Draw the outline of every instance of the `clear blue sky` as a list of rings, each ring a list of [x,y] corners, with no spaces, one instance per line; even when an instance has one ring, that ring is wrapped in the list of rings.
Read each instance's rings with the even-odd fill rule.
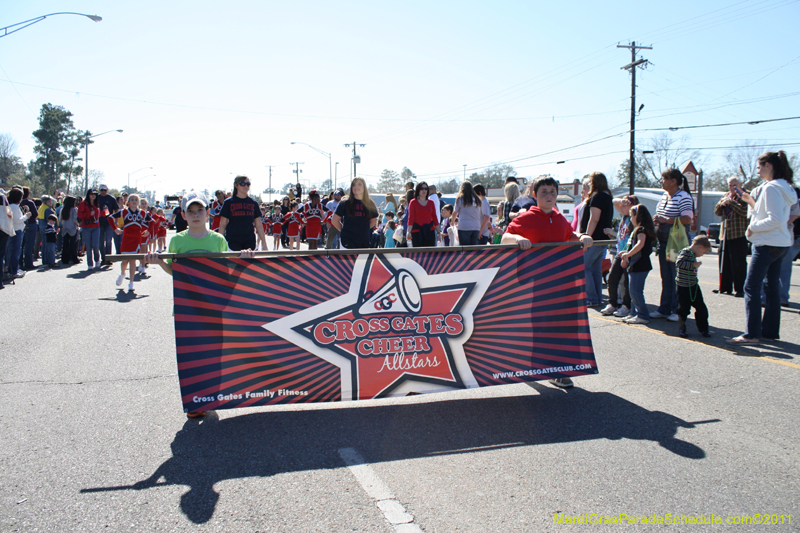
[[[59,10],[101,15],[102,23],[75,16],[56,16],[0,40],[0,132],[13,134],[25,163],[33,157],[33,132],[41,105],[50,102],[71,110],[76,127],[97,133],[118,128],[125,132],[100,136],[90,148],[90,168],[102,170],[112,188],[126,184],[128,173],[152,165],[157,179],[138,172],[139,184],[163,194],[184,189],[230,187],[234,173],[248,174],[257,192],[267,187],[268,165],[273,165],[273,187],[293,180],[291,162],[301,161],[304,180],[320,183],[329,176],[328,159],[294,140],[331,152],[340,177],[349,175],[350,154],[344,142],[366,143],[357,172],[373,184],[383,169],[401,170],[405,166],[429,180],[455,176],[499,162],[540,154],[616,134],[622,135],[582,147],[514,163],[522,177],[550,172],[563,181],[596,169],[612,175],[627,156],[630,78],[620,67],[630,62],[630,52],[615,46],[633,40],[654,48],[640,53],[653,64],[637,74],[637,102],[646,104],[637,122],[638,142],[654,134],[644,129],[800,116],[800,2],[796,0],[612,2],[388,2],[322,1],[144,2],[3,2],[0,6],[0,27]],[[745,140],[764,140],[795,154],[800,150],[800,121],[684,131],[694,148],[733,146]],[[702,167],[708,172],[720,166],[724,149],[702,150]]]

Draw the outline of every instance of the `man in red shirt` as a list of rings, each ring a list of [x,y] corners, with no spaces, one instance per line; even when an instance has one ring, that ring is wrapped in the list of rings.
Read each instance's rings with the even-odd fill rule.
[[[554,178],[547,177],[536,180],[533,189],[533,196],[539,205],[530,207],[529,210],[515,217],[509,225],[501,240],[501,244],[516,244],[523,250],[530,249],[533,243],[581,242],[584,250],[594,244],[590,235],[578,235],[574,233],[570,224],[562,214],[555,210],[558,194],[558,183]],[[550,380],[552,384],[562,388],[568,388],[574,385],[569,377]]]

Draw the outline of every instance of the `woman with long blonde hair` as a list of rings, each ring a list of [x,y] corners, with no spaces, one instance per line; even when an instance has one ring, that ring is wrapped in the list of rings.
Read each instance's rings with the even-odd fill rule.
[[[340,243],[342,248],[352,249],[369,248],[372,230],[377,225],[378,211],[374,202],[370,197],[365,181],[361,178],[357,177],[352,180],[349,192],[345,200],[340,202],[330,223],[340,231]]]

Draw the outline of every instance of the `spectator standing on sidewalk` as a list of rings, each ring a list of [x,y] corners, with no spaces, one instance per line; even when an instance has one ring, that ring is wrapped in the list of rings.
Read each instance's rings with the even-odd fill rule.
[[[582,212],[579,228],[579,233],[591,236],[594,241],[601,241],[607,238],[606,230],[612,228],[613,208],[612,196],[608,187],[606,176],[600,172],[592,172],[589,176],[590,188],[586,205]],[[601,305],[602,295],[602,261],[606,248],[602,246],[596,246],[584,252],[584,260],[586,281],[587,307],[595,307]]]
[[[688,188],[688,182],[680,171],[674,168],[665,170],[661,176],[662,189],[665,191],[656,209],[656,214],[653,220],[656,225],[656,233],[658,241],[658,254],[662,288],[659,307],[656,311],[650,314],[650,318],[666,318],[670,321],[678,322],[677,308],[678,304],[675,280],[677,272],[675,263],[668,260],[667,253],[667,244],[670,232],[675,224],[679,225],[682,231],[686,232],[686,226],[692,223],[694,212],[694,204]]]
[[[790,288],[793,261],[800,251],[800,215],[800,190],[796,186],[792,186],[798,198],[798,202],[794,210],[799,214],[791,214],[789,219],[790,225],[790,231],[793,235],[793,243],[783,260],[781,268],[781,291],[780,296],[781,306],[788,307],[789,304]]]
[[[780,325],[780,276],[782,261],[794,241],[789,229],[789,222],[793,207],[797,205],[797,196],[792,187],[793,171],[783,151],[765,153],[758,158],[757,171],[763,182],[750,193],[743,192],[742,197],[749,207],[750,221],[745,235],[752,244],[752,254],[745,283],[746,329],[743,334],[728,340],[732,344],[758,344],[761,339],[778,340]],[[762,317],[762,287],[766,298]]]
[[[723,219],[723,227],[721,236],[721,252],[718,257],[720,268],[719,287],[711,291],[714,293],[731,294],[737,297],[743,297],[744,284],[747,271],[747,256],[749,252],[745,234],[748,223],[747,213],[748,207],[737,191],[743,191],[743,184],[737,176],[728,177],[729,192],[715,205],[715,214]]]
[[[631,311],[631,304],[628,273],[621,265],[622,258],[620,254],[627,249],[628,240],[633,229],[630,220],[630,210],[632,206],[640,204],[638,198],[632,194],[621,198],[613,198],[613,204],[622,217],[616,234],[612,229],[607,229],[605,234],[611,237],[616,237],[617,243],[616,248],[617,252],[612,261],[607,281],[609,304],[600,312],[604,315],[612,315],[625,318]],[[618,308],[619,296],[619,288],[624,285],[624,294],[622,298],[622,306]]]
[[[105,260],[105,256],[112,253],[112,244],[115,233],[116,227],[112,227],[107,218],[108,214],[117,212],[118,208],[118,203],[115,197],[108,194],[108,186],[102,183],[99,187],[98,206],[101,213],[99,229],[100,235],[100,243],[101,265],[110,265],[113,263]]]

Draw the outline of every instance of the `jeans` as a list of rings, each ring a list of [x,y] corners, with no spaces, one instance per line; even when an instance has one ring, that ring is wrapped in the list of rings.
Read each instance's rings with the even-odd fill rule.
[[[780,321],[780,277],[782,261],[790,247],[777,247],[765,245],[758,246],[754,245],[744,289],[745,294],[746,318],[746,330],[743,336],[747,338],[762,338],[777,339],[779,335]],[[762,318],[761,298],[762,284],[764,289],[766,300]]]
[[[332,226],[327,230],[326,245],[326,249],[339,249],[339,230]]]
[[[666,255],[667,242],[660,242],[658,252],[662,289],[660,300],[660,304],[657,310],[660,314],[668,316],[676,312],[678,307],[676,285],[676,264],[668,261]]]
[[[122,235],[120,234],[113,233],[113,229],[112,232],[112,236],[114,243],[116,254],[120,254],[121,252],[121,243]]]
[[[781,284],[780,297],[780,301],[783,303],[789,303],[789,293],[791,280],[793,260],[797,255],[800,250],[800,238],[796,238],[793,245],[788,249],[788,253],[784,258],[782,263],[780,277]]]
[[[112,250],[112,243],[114,232],[110,225],[106,224],[104,227],[102,221],[99,228],[100,232],[100,236],[99,238],[101,259],[104,263],[106,254],[111,254]]]
[[[649,312],[645,302],[644,293],[645,282],[649,271],[644,272],[632,272],[628,273],[629,287],[628,286],[631,299],[632,308],[632,315],[634,315],[647,320],[650,318]]]
[[[56,260],[56,242],[44,242],[42,249],[42,265],[54,265]]]
[[[81,232],[83,244],[86,246],[87,267],[92,268],[95,262],[100,263],[100,227],[95,227],[93,228],[81,228]]]
[[[23,243],[22,256],[21,258],[23,269],[33,269],[33,261],[34,247],[37,239],[38,231],[38,225],[34,223],[30,224],[26,224],[23,235]]]
[[[614,258],[608,276],[608,288],[609,302],[612,306],[617,307],[619,300],[619,289],[624,286],[624,292],[622,298],[622,304],[630,310],[631,304],[630,292],[628,288],[629,283],[628,278],[628,274],[625,269],[621,267],[621,258],[618,253]]]
[[[36,242],[37,246],[39,246],[38,251],[35,251],[35,256],[43,258],[45,245],[46,244],[45,235],[47,225],[47,221],[40,218],[38,221],[38,227],[39,233]]]
[[[606,250],[605,246],[593,246],[584,251],[584,259],[587,301],[592,304],[600,304],[602,297],[602,259]]]
[[[10,238],[4,231],[0,230],[0,287],[3,287],[2,279],[4,275],[3,270],[4,263],[6,262],[6,251],[8,242]]]
[[[459,229],[458,231],[459,241],[460,246],[474,245],[478,245],[479,236],[480,230],[468,231],[463,231]]]
[[[14,276],[18,274],[19,270],[20,253],[21,253],[24,231],[25,230],[19,230],[15,235],[10,237],[7,246],[6,257],[8,272],[9,276]]]

